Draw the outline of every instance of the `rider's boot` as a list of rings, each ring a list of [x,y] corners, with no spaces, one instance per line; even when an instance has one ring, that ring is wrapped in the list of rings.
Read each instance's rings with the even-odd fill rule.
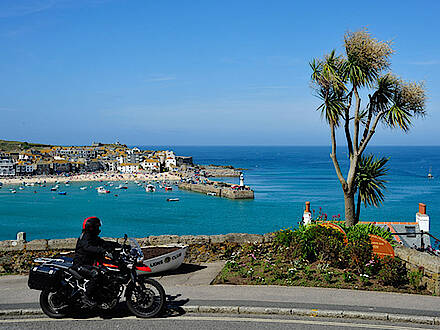
[[[90,308],[96,307],[97,305],[96,301],[93,298],[89,297],[85,294],[84,293],[82,300],[85,305]]]

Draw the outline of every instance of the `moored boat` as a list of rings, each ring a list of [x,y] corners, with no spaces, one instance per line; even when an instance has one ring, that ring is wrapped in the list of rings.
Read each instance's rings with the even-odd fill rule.
[[[167,201],[170,202],[176,202],[181,200],[178,198],[168,198]]]
[[[165,189],[165,191],[172,191],[172,187],[170,186],[166,186]]]
[[[86,190],[88,188],[85,186],[81,187],[80,186],[80,190]]]
[[[148,184],[145,188],[146,192],[155,192],[156,189],[154,185],[149,184],[149,186]]]
[[[97,192],[100,194],[106,194],[110,193],[110,191],[106,189],[102,186],[101,186],[97,188]]]
[[[62,192],[58,192],[58,195],[65,195],[68,193],[64,191],[60,191]]]

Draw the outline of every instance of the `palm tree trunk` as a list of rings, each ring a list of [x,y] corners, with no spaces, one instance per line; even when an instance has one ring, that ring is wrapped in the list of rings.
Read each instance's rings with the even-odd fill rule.
[[[345,215],[345,222],[348,227],[355,225],[357,223],[356,219],[355,210],[354,193],[350,192],[346,192],[344,190]]]
[[[358,223],[360,218],[360,214],[361,200],[361,196],[359,192],[358,193],[356,209],[355,220],[356,218],[356,223]]]

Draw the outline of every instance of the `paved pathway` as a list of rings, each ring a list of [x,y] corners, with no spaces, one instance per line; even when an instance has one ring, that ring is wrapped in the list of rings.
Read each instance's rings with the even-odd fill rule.
[[[169,275],[157,278],[165,288],[171,307],[204,306],[257,307],[291,309],[299,309],[354,312],[399,314],[403,315],[436,317],[440,318],[440,297],[355,290],[320,288],[265,286],[252,286],[208,285],[222,267],[222,263],[212,263],[199,266],[186,266],[181,274]],[[38,299],[39,291],[27,289],[27,276],[2,276],[0,280],[0,310],[24,309],[39,308]]]

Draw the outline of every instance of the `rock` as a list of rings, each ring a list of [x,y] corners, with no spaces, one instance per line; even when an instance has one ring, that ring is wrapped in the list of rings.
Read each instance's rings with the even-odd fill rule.
[[[77,241],[77,239],[75,238],[68,238],[64,239],[52,239],[48,241],[48,249],[51,250],[70,250],[75,249]]]
[[[25,245],[23,242],[19,242],[15,240],[7,240],[5,241],[0,241],[0,251],[20,251],[24,249]]]
[[[225,235],[210,235],[210,240],[211,244],[217,244],[226,242],[227,238],[227,236]]]
[[[43,251],[48,249],[48,240],[44,239],[39,239],[37,240],[33,240],[25,244],[26,250],[31,251]]]
[[[148,242],[149,240],[150,245],[162,245],[175,243],[179,243],[179,241],[180,237],[176,235],[162,235],[158,236],[152,236],[148,237]]]
[[[235,233],[225,234],[227,242],[240,243],[240,244],[247,243],[252,243],[250,244],[257,243],[262,243],[263,241],[263,237],[264,236],[255,234]]]
[[[180,236],[180,238],[179,242],[187,245],[202,244],[209,244],[210,242],[210,237],[206,235],[192,236],[194,235],[182,235],[184,236]]]

